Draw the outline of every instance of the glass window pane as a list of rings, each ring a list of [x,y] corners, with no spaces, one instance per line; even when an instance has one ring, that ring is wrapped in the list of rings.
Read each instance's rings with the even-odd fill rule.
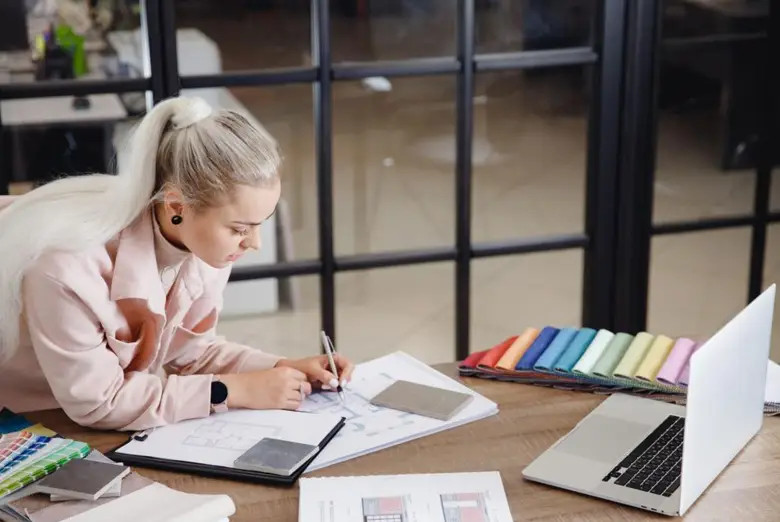
[[[35,186],[65,175],[76,175],[88,172],[113,173],[126,142],[130,130],[138,117],[145,112],[145,93],[140,92],[120,94],[98,94],[81,97],[65,96],[7,100],[0,101],[0,118],[2,122],[2,152],[0,168],[0,184],[10,186],[12,194],[20,194]]]
[[[766,252],[763,288],[765,288],[772,284],[780,284],[780,224],[775,224],[768,227],[767,247]],[[775,361],[780,361],[780,307],[776,303],[774,309],[775,314],[773,324],[772,347],[770,357]]]
[[[576,67],[533,71],[515,71],[477,75],[476,81],[473,156],[473,235],[475,242],[584,231],[585,196],[589,68]]]
[[[576,326],[581,324],[583,251],[575,250],[478,259],[472,261],[471,348],[472,352],[491,348],[508,337],[520,334],[525,327],[564,326]]]
[[[476,24],[475,31],[477,51],[482,53],[513,52],[557,48],[573,47],[589,45],[598,0],[476,0]]]
[[[208,74],[217,74],[224,71],[310,65],[310,2],[301,0],[274,2],[263,0],[251,0],[238,2],[175,1],[179,71],[182,76]]]
[[[450,77],[392,79],[390,92],[378,91],[367,84],[356,82],[340,82],[334,85],[333,127],[335,252],[339,255],[453,245],[454,239],[455,78]]]
[[[654,237],[652,244],[648,314],[648,331],[656,335],[687,336],[696,339],[705,339],[710,336],[745,306],[747,300],[751,231],[745,228]]]
[[[296,358],[312,356],[320,354],[319,333],[320,328],[319,287],[319,276],[297,276],[290,278],[266,279],[228,283],[225,293],[225,307],[220,318],[218,332],[226,339],[290,358]]]
[[[414,266],[386,268],[336,274],[336,289],[337,349],[357,362],[369,360],[398,350],[402,350],[429,364],[453,361],[455,357],[454,330],[454,272],[452,263],[437,263]]]
[[[758,132],[761,112],[760,101],[756,94],[761,76],[760,51],[766,40],[760,34],[767,24],[768,2],[731,2],[727,8],[723,3],[665,0],[660,61],[659,125],[654,214],[656,223],[752,212]],[[726,33],[737,38],[723,40]],[[727,10],[739,14],[733,17]]]
[[[268,130],[279,143],[283,157],[281,172],[282,186],[282,199],[276,212],[268,222],[269,228],[276,231],[272,242],[278,250],[267,262],[318,258],[318,216],[316,178],[314,159],[314,135],[312,113],[312,91],[310,85],[286,85],[269,87],[217,88],[184,90],[182,94],[201,96],[214,107],[228,108],[249,115]]]
[[[458,3],[451,0],[372,0],[368,1],[331,1],[331,14],[332,58],[334,62],[351,61],[395,60],[408,58],[455,55],[455,35]]]
[[[141,2],[102,2],[90,13],[89,2],[70,2],[68,11],[60,11],[58,2],[31,2],[27,0],[3,0],[0,6],[0,83],[22,83],[55,80],[124,78],[142,76],[144,49],[140,41],[141,13]],[[53,35],[48,34],[53,23],[57,27]]]

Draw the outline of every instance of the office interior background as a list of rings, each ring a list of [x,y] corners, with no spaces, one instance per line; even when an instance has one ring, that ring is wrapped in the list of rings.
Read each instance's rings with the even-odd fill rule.
[[[764,287],[780,279],[780,178],[778,160],[777,8],[768,0],[185,0],[2,0],[0,7],[0,191],[18,194],[58,176],[121,169],[123,146],[131,128],[153,102],[178,93],[202,95],[214,106],[241,111],[262,123],[279,141],[284,155],[282,203],[263,231],[264,250],[241,261],[228,288],[219,333],[233,340],[292,357],[319,353],[318,330],[334,332],[337,349],[358,362],[400,349],[432,364],[490,347],[528,326],[582,325],[706,339]],[[43,36],[53,21],[64,45],[47,49]],[[772,355],[780,360],[780,311],[776,311]]]

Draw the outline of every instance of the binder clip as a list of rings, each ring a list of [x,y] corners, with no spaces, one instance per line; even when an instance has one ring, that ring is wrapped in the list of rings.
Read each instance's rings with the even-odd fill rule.
[[[153,428],[145,430],[141,431],[140,431],[133,434],[132,437],[134,440],[142,442],[146,440],[151,432],[155,430]]]

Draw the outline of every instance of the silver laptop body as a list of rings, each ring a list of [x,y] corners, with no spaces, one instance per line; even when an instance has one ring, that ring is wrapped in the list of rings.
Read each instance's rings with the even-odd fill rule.
[[[770,346],[775,295],[774,284],[722,328],[694,353],[690,360],[690,374],[686,407],[624,394],[613,394],[589,414],[572,430],[530,464],[523,473],[527,479],[668,515],[683,515],[762,426],[767,364]]]

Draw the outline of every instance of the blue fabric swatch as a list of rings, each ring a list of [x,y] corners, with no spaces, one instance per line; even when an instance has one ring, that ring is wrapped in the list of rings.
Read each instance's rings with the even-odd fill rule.
[[[582,356],[597,334],[596,330],[589,328],[581,328],[554,366],[555,370],[566,372],[570,371]]]
[[[540,371],[548,371],[552,370],[555,364],[579,331],[579,329],[573,328],[562,328],[536,362],[533,369]]]
[[[548,326],[543,328],[535,340],[526,351],[518,362],[515,368],[517,370],[531,370],[538,359],[554,339],[559,332],[558,328]]]

